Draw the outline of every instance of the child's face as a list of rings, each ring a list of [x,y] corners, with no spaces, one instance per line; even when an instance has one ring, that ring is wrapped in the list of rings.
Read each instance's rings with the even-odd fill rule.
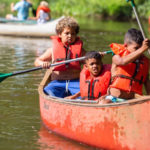
[[[91,59],[86,60],[86,66],[85,64],[86,67],[89,71],[93,77],[95,77],[99,75],[101,71],[102,67],[102,63],[101,60],[98,60],[94,58],[89,58]]]
[[[66,29],[65,27],[61,34],[59,34],[59,38],[60,37],[62,42],[64,45],[68,45],[74,43],[76,39],[77,36],[75,31],[67,27]]]
[[[133,52],[140,48],[141,46],[135,42],[133,40],[130,44],[126,44],[126,49],[127,47],[128,51]]]

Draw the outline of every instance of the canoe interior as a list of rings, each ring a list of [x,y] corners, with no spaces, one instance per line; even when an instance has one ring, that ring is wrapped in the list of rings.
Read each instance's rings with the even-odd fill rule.
[[[99,105],[99,103],[98,105],[99,101],[87,100],[70,100],[62,98],[55,97],[51,96],[45,94],[43,90],[45,86],[49,83],[50,83],[51,79],[51,75],[52,69],[48,69],[50,70],[47,70],[43,79],[40,84],[38,89],[39,95],[43,96],[48,100],[53,100],[58,102],[65,103],[65,102],[73,105],[77,105],[75,104],[80,105],[80,104],[82,105],[86,104],[87,107],[87,104],[92,107],[111,107],[125,105],[131,105],[143,103],[146,101],[150,101],[150,96],[140,96],[135,99],[132,99],[124,102],[118,103],[114,103]]]

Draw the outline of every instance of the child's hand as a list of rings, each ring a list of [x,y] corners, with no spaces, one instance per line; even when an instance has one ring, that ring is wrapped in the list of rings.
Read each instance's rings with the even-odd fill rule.
[[[105,96],[102,96],[98,99],[99,101],[98,105],[99,104],[105,104],[112,103],[112,101],[108,99],[105,99],[107,95],[103,95]]]
[[[145,39],[142,44],[142,47],[141,47],[145,52],[150,46],[150,40],[149,39]]]
[[[99,53],[102,57],[107,54],[104,52],[99,52]]]
[[[73,95],[65,97],[67,99],[75,99],[80,96],[80,90],[79,92]]]
[[[42,68],[46,69],[50,68],[51,63],[49,62],[43,62],[41,66],[42,66]]]

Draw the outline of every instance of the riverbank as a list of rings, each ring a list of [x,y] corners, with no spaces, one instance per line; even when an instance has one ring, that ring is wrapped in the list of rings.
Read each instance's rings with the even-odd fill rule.
[[[71,15],[70,16],[92,17],[100,19],[109,20],[107,19],[123,21],[129,20],[135,18],[134,13],[133,13],[131,4],[126,2],[126,0],[109,0],[109,2],[105,0],[94,0],[90,1],[84,0],[80,1],[74,0],[57,0],[53,1],[47,0],[51,9],[52,13],[52,16]],[[150,1],[148,0],[136,0],[136,3],[139,14],[140,12],[140,17],[147,19],[150,14]],[[10,3],[13,1],[5,0],[1,0],[0,9],[0,13],[3,17],[4,16],[8,13],[10,13]],[[33,7],[36,9],[39,4],[40,0],[31,0],[33,4]],[[18,1],[19,0],[14,0],[14,3]],[[30,13],[31,15],[33,14],[31,13]]]

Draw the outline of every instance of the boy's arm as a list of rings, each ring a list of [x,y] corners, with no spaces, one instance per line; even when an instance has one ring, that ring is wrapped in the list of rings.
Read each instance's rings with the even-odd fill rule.
[[[146,38],[143,42],[142,46],[137,50],[133,52],[126,56],[122,57],[121,57],[118,55],[113,56],[112,60],[114,64],[119,65],[125,65],[132,62],[136,59],[143,53],[148,49],[150,44],[149,45],[150,41],[147,39]]]
[[[11,3],[10,8],[12,12],[15,11],[14,8],[14,3]]]
[[[51,63],[50,62],[52,59],[52,48],[50,48],[46,50],[42,55],[37,58],[36,59],[34,63],[34,64],[36,67],[41,66],[44,68],[49,68]]]
[[[75,99],[80,96],[81,96],[80,92],[79,92],[75,94],[70,96],[64,97],[67,99]]]

